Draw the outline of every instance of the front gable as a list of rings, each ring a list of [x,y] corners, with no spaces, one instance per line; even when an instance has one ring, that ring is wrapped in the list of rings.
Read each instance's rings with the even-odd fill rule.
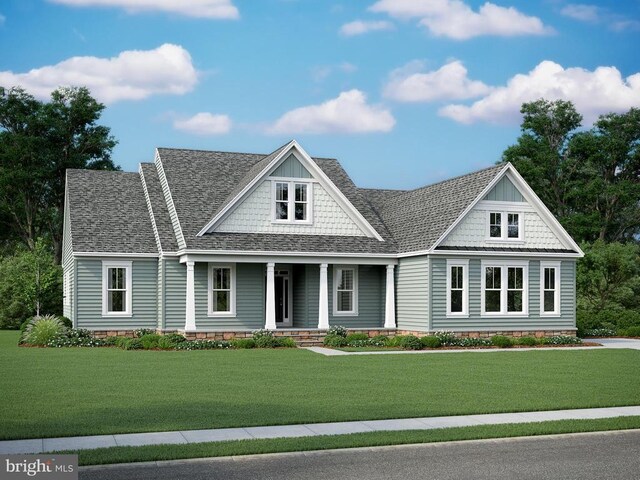
[[[257,233],[354,236],[375,238],[382,242],[382,238],[340,190],[296,142],[293,141],[279,151],[267,165],[232,199],[219,212],[201,231],[198,236],[208,233]],[[298,209],[304,210],[304,214],[299,216]],[[283,210],[288,213],[275,213]]]
[[[450,228],[436,244],[435,248],[476,249],[501,250],[516,249],[520,250],[571,251],[582,255],[581,250],[511,164],[505,168]]]

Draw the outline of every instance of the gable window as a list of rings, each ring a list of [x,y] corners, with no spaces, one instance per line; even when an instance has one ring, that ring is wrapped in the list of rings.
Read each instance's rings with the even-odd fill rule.
[[[132,316],[132,262],[106,261],[102,261],[102,312],[103,316]]]
[[[500,260],[490,261],[482,261],[482,278],[481,283],[482,295],[481,299],[483,316],[508,315],[524,316],[528,315],[528,261],[516,261]]]
[[[487,224],[488,222],[488,240],[495,241],[518,241],[523,240],[521,218],[522,220],[522,213],[500,212],[490,211],[488,214]]]
[[[294,181],[273,181],[273,221],[280,223],[311,223],[311,188],[310,183]]]
[[[556,316],[560,314],[560,307],[559,302],[560,294],[559,290],[560,286],[560,281],[559,277],[560,269],[560,262],[541,262],[540,269],[541,276],[540,280],[541,286],[541,297],[540,301],[541,307],[541,315],[545,316]]]
[[[447,260],[447,316],[468,316],[468,261],[462,260]]]
[[[358,303],[357,288],[358,282],[357,267],[353,266],[334,266],[333,291],[333,310],[334,315],[358,315]]]
[[[209,316],[235,316],[235,297],[236,293],[235,282],[235,265],[231,264],[218,265],[213,263],[209,267],[208,312]]]

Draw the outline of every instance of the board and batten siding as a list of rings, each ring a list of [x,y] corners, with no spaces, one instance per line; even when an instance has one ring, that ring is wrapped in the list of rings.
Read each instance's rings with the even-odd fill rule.
[[[339,325],[349,328],[382,328],[384,324],[386,273],[385,266],[373,265],[358,265],[358,315],[333,315],[333,265],[329,265],[327,274],[328,278],[329,325]],[[308,264],[294,267],[293,300],[293,328],[317,328],[319,317],[319,278],[320,272],[319,265]]]
[[[515,187],[508,177],[505,176],[500,180],[484,198],[483,200],[516,202],[526,202],[520,191]]]
[[[529,300],[529,313],[527,317],[511,317],[503,316],[481,317],[481,258],[474,258],[469,260],[469,317],[446,317],[446,258],[438,257],[430,259],[431,285],[431,329],[435,331],[440,330],[463,331],[562,330],[575,328],[576,291],[575,286],[575,260],[562,260],[560,270],[560,315],[553,317],[540,316],[540,259],[529,258],[529,286],[528,290]],[[500,260],[509,260],[509,257],[500,257]],[[521,261],[523,258],[514,258],[513,261]],[[484,260],[496,259],[492,257]]]
[[[404,330],[425,331],[430,330],[429,315],[429,256],[417,256],[413,257],[401,258],[396,268],[395,278],[396,282],[396,320],[398,329]]]
[[[142,328],[156,329],[157,325],[157,259],[119,258],[117,260],[132,261],[132,317],[102,317],[102,258],[80,257],[76,259],[77,300],[76,298],[76,327],[92,330],[126,330]],[[104,260],[116,260],[112,258]]]
[[[300,162],[295,156],[294,154],[291,154],[269,175],[275,177],[300,178],[312,178],[312,176],[309,172]]]

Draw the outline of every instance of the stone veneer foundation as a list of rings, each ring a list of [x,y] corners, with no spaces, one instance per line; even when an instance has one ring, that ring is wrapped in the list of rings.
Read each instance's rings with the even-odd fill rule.
[[[515,331],[467,331],[453,332],[457,337],[466,338],[489,338],[495,335],[502,335],[512,337],[521,337],[530,336],[538,338],[560,335],[575,336],[577,329],[568,329],[566,330],[537,330]],[[157,330],[156,332],[161,334],[174,333],[179,333],[183,335],[189,340],[201,339],[206,340],[231,340],[235,338],[252,338],[253,330],[186,332],[182,330]],[[279,329],[274,331],[275,336],[291,337],[300,345],[321,344],[328,330],[308,329]],[[434,332],[416,331],[393,329],[348,329],[348,333],[364,333],[371,337],[379,335],[389,336],[398,335],[414,335],[420,337],[434,334]],[[94,337],[101,338],[112,336],[134,337],[134,330],[97,330],[93,332]]]

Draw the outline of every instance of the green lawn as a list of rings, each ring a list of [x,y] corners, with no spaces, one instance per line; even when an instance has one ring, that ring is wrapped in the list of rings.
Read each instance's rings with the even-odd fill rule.
[[[0,332],[0,393],[0,438],[5,439],[262,425],[520,411],[631,405],[640,404],[640,351],[622,350],[509,352],[325,357],[305,350],[149,351],[125,351],[113,348],[85,349],[45,349],[16,347],[18,332]]]

